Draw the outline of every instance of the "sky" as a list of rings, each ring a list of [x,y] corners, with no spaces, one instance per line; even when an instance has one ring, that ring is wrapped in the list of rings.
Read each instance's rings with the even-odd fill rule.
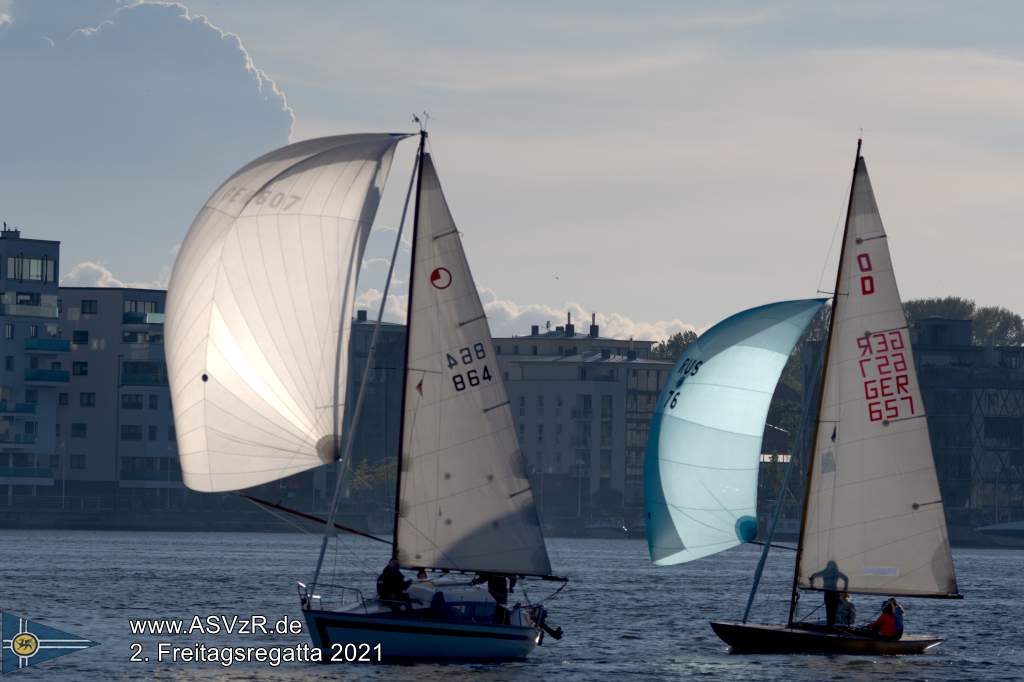
[[[531,325],[597,315],[604,334],[656,339],[687,329],[706,327],[737,311],[773,300],[809,297],[831,285],[856,142],[860,134],[904,298],[957,295],[1024,313],[1021,187],[1024,179],[1024,5],[1008,2],[714,2],[386,2],[191,0],[178,4],[82,0],[0,0],[0,216],[30,237],[61,239],[64,284],[165,286],[179,245],[203,200],[235,169],[270,149],[307,137],[351,132],[413,130],[411,112],[428,110],[432,150],[495,335],[527,334]],[[360,280],[360,304],[378,304],[414,150],[412,140],[399,149]],[[409,254],[405,249],[388,309],[393,320],[402,315]]]

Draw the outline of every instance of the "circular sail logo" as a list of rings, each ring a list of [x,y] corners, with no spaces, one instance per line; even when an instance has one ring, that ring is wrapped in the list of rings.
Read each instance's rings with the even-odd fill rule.
[[[442,266],[433,270],[430,276],[430,283],[437,289],[442,290],[446,289],[451,285],[453,280],[450,271]]]
[[[10,646],[12,651],[17,655],[23,657],[30,657],[35,655],[39,648],[39,639],[32,632],[19,632],[12,640]]]

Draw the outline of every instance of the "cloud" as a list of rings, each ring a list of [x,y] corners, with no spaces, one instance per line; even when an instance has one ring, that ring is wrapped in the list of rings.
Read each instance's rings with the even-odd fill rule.
[[[531,325],[538,325],[543,329],[549,321],[552,327],[563,325],[570,312],[579,333],[587,333],[592,315],[577,303],[569,302],[560,307],[541,303],[521,304],[505,299],[500,299],[493,290],[481,287],[479,291],[492,335],[496,337],[524,336],[529,333]],[[701,327],[676,319],[650,322],[638,321],[619,313],[597,313],[596,320],[602,336],[611,338],[659,341],[684,331],[702,331]],[[385,321],[404,323],[406,318],[407,295],[389,294],[384,317]],[[355,301],[356,309],[366,309],[371,319],[375,319],[380,304],[382,293],[380,289],[372,288],[360,292]]]
[[[84,261],[76,264],[60,279],[60,285],[68,287],[101,287],[124,288],[166,289],[169,281],[171,270],[170,266],[165,266],[155,281],[127,282],[116,277],[102,262]]]
[[[282,90],[254,62],[239,38],[176,3],[123,4],[113,1],[63,3],[18,1],[9,5],[9,22],[0,26],[0,87],[5,105],[0,108],[0,132],[4,139],[3,162],[0,166],[0,190],[5,218],[21,226],[26,236],[61,240],[64,263],[99,263],[119,274],[119,281],[157,281],[172,246],[180,242],[201,204],[222,181],[251,158],[286,143],[295,117]]]

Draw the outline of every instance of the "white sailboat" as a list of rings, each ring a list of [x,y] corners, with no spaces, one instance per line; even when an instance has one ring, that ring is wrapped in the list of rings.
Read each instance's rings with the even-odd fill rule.
[[[959,598],[945,520],[907,326],[883,229],[859,141],[823,364],[823,380],[816,415],[789,619],[786,625],[747,624],[751,601],[742,622],[712,622],[713,630],[736,651],[806,651],[854,653],[921,653],[943,641],[930,635],[907,635],[898,640],[879,640],[864,633],[800,621],[796,611],[800,590],[910,597]],[[712,554],[754,538],[758,448],[771,394],[787,357],[815,309],[811,301],[774,304],[742,313],[708,330],[677,365],[678,384],[666,387],[652,425],[645,472],[648,535],[652,559],[659,564],[680,563]],[[757,571],[758,578],[771,542],[768,537]],[[781,320],[778,312],[795,313]]]
[[[195,491],[222,491],[248,488],[347,457],[352,442],[341,433],[346,400],[347,348],[357,272],[396,144],[406,135],[377,134],[330,137],[289,145],[248,164],[217,190],[198,215],[179,253],[169,289],[167,311],[167,356],[184,482]],[[411,585],[407,601],[362,597],[361,592],[320,580],[323,552],[335,528],[336,492],[313,582],[300,585],[301,604],[314,643],[329,657],[339,645],[363,645],[385,658],[518,659],[528,655],[546,633],[562,635],[545,624],[546,609],[526,598],[510,606],[471,579],[539,578],[564,582],[553,576],[487,321],[422,131],[414,172],[416,186],[401,445],[392,554],[403,567],[441,573],[440,578]],[[356,397],[355,420],[362,400]]]

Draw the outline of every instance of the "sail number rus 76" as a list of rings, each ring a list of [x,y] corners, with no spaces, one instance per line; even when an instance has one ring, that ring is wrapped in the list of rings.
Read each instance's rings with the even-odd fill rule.
[[[482,361],[486,361],[486,348],[482,342],[478,342],[469,347],[464,347],[453,353],[451,352],[446,353],[446,362],[450,371],[457,368],[461,370],[452,375],[453,385],[456,391],[462,391],[469,387],[479,386],[483,382],[492,382],[492,374],[488,366]],[[463,369],[468,366],[474,367]]]

